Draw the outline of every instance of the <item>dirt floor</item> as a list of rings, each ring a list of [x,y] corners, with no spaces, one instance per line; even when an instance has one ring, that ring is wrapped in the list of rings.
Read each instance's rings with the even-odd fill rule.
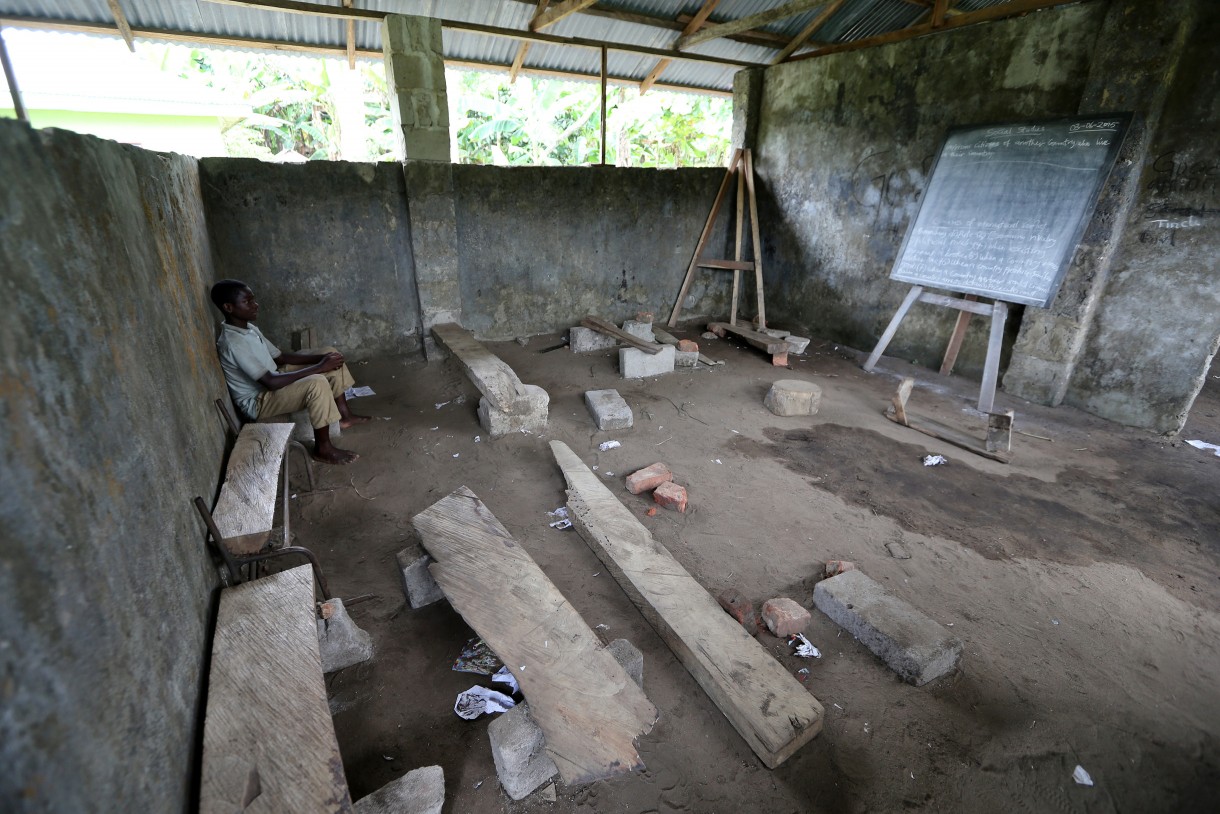
[[[353,797],[359,798],[416,766],[440,764],[446,777],[446,812],[884,812],[888,811],[1169,812],[1214,811],[1220,792],[1220,458],[1183,443],[1194,438],[1220,443],[1220,378],[1211,377],[1180,440],[1150,436],[1067,408],[1042,408],[999,394],[996,408],[1017,410],[1013,463],[998,464],[889,422],[881,414],[902,374],[918,378],[910,410],[983,436],[976,383],[885,359],[875,375],[862,372],[856,352],[816,342],[786,370],[730,340],[701,341],[704,352],[727,363],[636,382],[618,378],[616,353],[544,352],[559,336],[489,345],[525,380],[551,393],[548,432],[489,441],[476,419],[477,392],[455,365],[382,359],[355,366],[356,377],[378,393],[353,404],[386,420],[346,432],[340,444],[362,454],[353,466],[323,469],[319,491],[296,495],[298,541],[317,551],[338,596],[376,595],[350,611],[376,642],[376,659],[327,677],[336,726]],[[483,719],[467,723],[452,712],[456,694],[487,679],[449,669],[471,631],[446,601],[414,611],[405,604],[394,555],[412,539],[411,516],[463,484],[472,489],[530,553],[577,611],[608,640],[625,636],[645,654],[644,689],[662,717],[638,745],[647,769],[629,776],[512,802],[498,784]],[[920,689],[900,682],[881,661],[815,609],[808,636],[825,653],[819,661],[796,658],[785,643],[764,633],[759,642],[792,672],[809,667],[808,688],[826,708],[823,732],[777,769],[768,771],[651,628],[576,532],[550,529],[546,512],[565,504],[564,482],[545,442],[566,441],[712,595],[731,585],[758,601],[786,595],[810,608],[825,560],[844,558],[956,633],[965,645],[960,671]],[[623,476],[661,459],[691,493],[688,512],[645,516],[651,500],[625,492]],[[811,379],[824,391],[821,409],[814,417],[776,418],[761,403],[774,379]],[[584,390],[617,388],[635,411],[633,430],[597,433],[583,402]],[[1092,788],[1072,782],[1078,764],[1094,778]],[[896,560],[885,546],[900,541],[911,557]],[[927,453],[944,454],[948,465],[923,467]],[[597,444],[611,438],[623,446],[601,453]]]

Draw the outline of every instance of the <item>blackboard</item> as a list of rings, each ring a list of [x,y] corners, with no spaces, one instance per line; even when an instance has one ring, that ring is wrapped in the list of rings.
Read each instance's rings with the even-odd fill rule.
[[[1024,304],[1045,307],[1055,295],[1096,204],[1100,191],[1113,165],[1130,120],[1130,113],[1014,124],[960,127],[950,131],[937,157],[917,213],[910,226],[890,275],[894,280]]]

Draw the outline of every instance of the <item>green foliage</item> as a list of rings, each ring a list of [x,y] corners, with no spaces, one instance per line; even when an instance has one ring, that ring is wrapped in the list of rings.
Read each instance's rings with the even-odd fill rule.
[[[396,160],[396,137],[382,65],[361,61],[353,75],[344,61],[318,58],[260,55],[162,45],[147,52],[165,70],[184,76],[202,76],[210,85],[251,105],[252,114],[228,126],[223,137],[231,155],[285,160],[295,153],[297,160]],[[600,160],[600,88],[594,83],[520,77],[511,85],[506,74],[448,70],[447,75],[454,152],[459,162],[508,166],[597,164]],[[606,162],[624,166],[661,167],[726,165],[732,101],[700,95],[653,91],[641,96],[635,87],[612,87],[608,93]]]

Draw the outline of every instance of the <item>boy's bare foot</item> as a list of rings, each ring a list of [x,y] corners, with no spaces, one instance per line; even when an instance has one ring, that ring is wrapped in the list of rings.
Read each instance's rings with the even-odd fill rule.
[[[339,424],[342,429],[347,429],[355,425],[368,423],[374,419],[369,416],[351,414],[346,417],[341,418]]]
[[[360,457],[357,453],[331,446],[325,451],[316,450],[312,455],[313,459],[323,463],[335,465],[344,465],[352,463]]]

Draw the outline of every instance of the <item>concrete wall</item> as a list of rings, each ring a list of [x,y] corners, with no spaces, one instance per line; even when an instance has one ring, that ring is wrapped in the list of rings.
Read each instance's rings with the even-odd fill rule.
[[[183,811],[189,809],[214,572],[204,553],[201,524],[189,505],[192,495],[214,496],[225,442],[211,400],[224,392],[205,296],[212,273],[194,159],[157,154],[63,131],[36,131],[6,120],[0,124],[0,257],[9,307],[0,327],[0,617],[0,811]]]
[[[1097,33],[1106,10],[1104,3],[1091,3],[873,48],[777,66],[766,71],[755,164],[759,176],[769,321],[867,350],[874,345],[910,286],[889,281],[888,275],[947,128],[956,125],[1072,115],[1077,111]],[[937,368],[956,316],[946,310],[917,304],[903,324],[887,353]],[[975,319],[959,358],[958,371],[978,375],[986,348],[985,320]]]
[[[556,330],[578,324],[586,313],[618,321],[642,311],[653,311],[659,320],[667,318],[725,171],[717,169],[654,170],[605,167],[571,168],[502,168],[462,165],[454,167],[462,296],[463,324],[481,337],[504,338]],[[683,311],[683,317],[728,313],[730,272],[700,271]],[[709,252],[724,257],[727,215],[723,214]]]
[[[295,165],[272,164],[250,159],[204,158],[199,165],[217,276],[241,279],[254,287],[262,308],[258,327],[279,347],[290,350],[292,332],[312,326],[322,342],[339,347],[351,359],[418,350],[419,308],[412,262],[403,172],[400,165],[317,162]]]

